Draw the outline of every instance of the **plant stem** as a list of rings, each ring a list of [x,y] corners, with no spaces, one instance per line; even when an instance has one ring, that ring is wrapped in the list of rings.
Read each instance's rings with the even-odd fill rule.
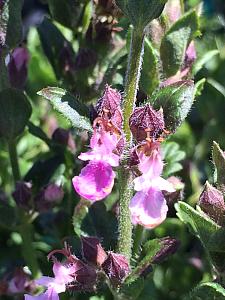
[[[20,180],[21,176],[20,177],[20,172],[18,162],[18,158],[17,153],[16,144],[14,140],[12,140],[8,142],[8,146],[10,159],[12,171],[13,177],[15,182]]]
[[[19,231],[22,238],[22,256],[23,256],[26,263],[30,269],[34,278],[37,278],[40,274],[40,270],[38,264],[36,253],[36,252],[32,244],[32,234],[33,236],[32,229],[32,224],[30,224],[29,219],[27,215],[23,210],[16,206],[17,213],[18,215],[18,219],[20,220],[20,224],[18,228],[18,232]],[[20,170],[19,167],[18,158],[15,140],[12,140],[8,141],[8,146],[12,172],[15,184],[16,184],[17,181],[21,180]]]
[[[124,131],[126,139],[126,143],[125,152],[129,151],[132,144],[132,137],[129,126],[129,120],[130,116],[134,109],[135,105],[139,82],[140,77],[140,73],[142,61],[144,40],[144,33],[137,30],[133,30],[132,34],[128,64],[125,86],[125,97],[123,105],[124,115]],[[132,173],[127,167],[126,157],[121,164],[119,171],[119,181],[120,203],[119,228],[119,237],[118,248],[119,252],[127,257],[128,261],[130,260],[132,252],[132,225],[130,212],[129,208],[129,204],[131,199],[133,195],[133,178]]]
[[[125,96],[123,108],[124,110],[124,130],[126,137],[127,142],[130,143],[132,140],[132,138],[129,126],[129,119],[132,112],[135,106],[136,99],[139,83],[141,71],[142,60],[144,49],[144,34],[137,29],[133,29],[132,32],[130,51],[128,62],[127,72],[125,86]]]
[[[133,178],[132,173],[123,166],[122,165],[118,173],[119,175],[119,183],[120,201],[119,224],[119,242],[118,247],[119,253],[120,253],[126,256],[129,261],[131,257],[132,241],[132,228],[131,217],[129,208],[129,204],[131,199],[133,195]]]

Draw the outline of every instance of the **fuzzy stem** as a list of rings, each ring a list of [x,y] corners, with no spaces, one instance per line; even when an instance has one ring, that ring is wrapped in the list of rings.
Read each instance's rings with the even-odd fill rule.
[[[126,140],[126,144],[125,151],[129,151],[129,150],[132,145],[132,137],[129,126],[129,119],[132,112],[135,106],[136,99],[140,77],[144,44],[144,33],[136,29],[133,29],[128,63],[126,79],[125,86],[125,97],[123,105],[124,117],[124,125],[123,129],[125,134]],[[131,199],[133,195],[133,179],[132,172],[127,168],[126,158],[121,164],[119,171],[119,181],[120,203],[119,228],[119,237],[118,248],[119,252],[127,257],[128,261],[130,260],[132,252],[132,225],[130,212],[129,208],[129,204]]]
[[[132,112],[135,106],[136,99],[139,83],[141,71],[142,61],[143,56],[144,52],[144,33],[136,29],[132,29],[132,35],[130,48],[130,52],[128,62],[127,72],[125,86],[125,96],[123,108],[124,110],[124,130],[126,137],[127,142],[130,143],[132,138],[129,126],[129,119]]]
[[[133,188],[132,184],[133,180],[133,177],[130,171],[128,170],[123,166],[122,165],[118,173],[119,175],[119,181],[120,203],[119,226],[119,242],[118,247],[119,253],[120,253],[126,256],[129,261],[131,257],[132,241],[132,228],[131,217],[129,208],[129,204],[131,199],[133,195]]]

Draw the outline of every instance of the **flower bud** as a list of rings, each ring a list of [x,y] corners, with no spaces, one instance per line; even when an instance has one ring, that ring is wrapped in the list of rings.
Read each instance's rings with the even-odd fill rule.
[[[131,131],[135,139],[139,142],[144,140],[148,137],[152,138],[156,138],[161,134],[165,127],[163,114],[162,110],[157,111],[152,108],[153,107],[148,104],[144,106],[136,108],[135,109],[130,118],[129,123]]]
[[[58,203],[63,199],[64,195],[64,193],[62,187],[52,183],[42,189],[36,196],[34,200],[35,202],[36,209],[41,212],[44,212],[50,210],[54,205]]]
[[[84,49],[80,49],[76,57],[75,64],[75,66],[76,70],[80,70],[85,69],[89,67],[93,67],[96,64],[97,60],[97,56],[96,52],[92,49],[86,48],[82,48]]]
[[[130,270],[129,264],[125,256],[123,256],[123,255],[111,252],[109,252],[107,258],[102,265],[102,267],[105,272],[109,278],[113,285],[118,286],[125,278],[128,274],[129,274]]]
[[[222,193],[207,182],[206,183],[202,192],[199,199],[199,203],[198,203],[201,209],[212,219],[217,223],[222,226],[225,222],[225,204],[224,200],[223,195]]]
[[[83,264],[82,268],[76,271],[75,276],[75,283],[73,288],[74,290],[87,291],[91,291],[93,290],[96,283],[97,278],[97,274],[96,269],[88,265]]]
[[[61,50],[59,54],[59,63],[60,67],[63,71],[64,75],[69,74],[73,74],[75,70],[75,66],[74,55],[72,50],[70,46],[67,42],[65,42],[62,49]]]
[[[161,239],[161,248],[153,258],[152,263],[154,264],[158,264],[165,260],[167,257],[175,253],[177,250],[180,244],[181,243],[177,240],[173,238],[169,237],[166,237]]]
[[[121,129],[123,120],[121,109],[120,107],[121,103],[121,95],[116,89],[112,89],[109,85],[106,85],[104,93],[102,98],[97,102],[96,107],[97,112],[99,116],[105,116],[111,121],[113,125],[120,129]]]
[[[16,183],[16,188],[12,195],[17,205],[22,208],[26,210],[29,210],[31,207],[31,203],[30,203],[32,195],[32,187],[31,183],[22,181],[20,181]]]
[[[58,128],[53,132],[52,137],[52,139],[56,142],[64,146],[68,146],[71,150],[75,151],[76,147],[73,139],[71,134],[69,130],[66,130],[62,128]]]
[[[8,67],[9,78],[11,86],[19,89],[23,89],[27,78],[28,68],[29,54],[26,48],[22,47],[17,47],[19,48],[14,49],[11,55]]]
[[[81,238],[82,244],[82,250],[83,256],[86,260],[87,261],[96,265],[101,266],[102,264],[105,260],[107,256],[107,255],[100,243],[99,239],[95,237],[83,237]]]

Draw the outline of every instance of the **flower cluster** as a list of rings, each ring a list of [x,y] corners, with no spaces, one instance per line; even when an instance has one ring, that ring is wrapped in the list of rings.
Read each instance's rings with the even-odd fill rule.
[[[133,135],[138,144],[132,150],[131,156],[137,156],[138,168],[142,175],[134,179],[134,188],[137,192],[131,201],[130,206],[133,224],[139,224],[148,228],[153,228],[163,222],[166,217],[168,208],[162,190],[171,193],[175,191],[171,183],[161,177],[163,169],[163,163],[160,151],[160,147],[161,135],[166,132],[162,110],[156,111],[149,104],[142,107],[136,108],[130,118],[130,128]],[[124,139],[122,132],[122,125],[123,119],[120,106],[121,96],[119,92],[107,85],[103,96],[98,102],[96,106],[96,117],[93,124],[94,133],[91,138],[90,145],[91,150],[85,153],[80,154],[79,159],[90,162],[81,170],[80,175],[73,178],[73,185],[77,193],[82,197],[92,202],[104,199],[111,193],[114,184],[115,174],[113,167],[118,167],[120,162],[120,156],[123,150]]]
[[[90,291],[95,290],[99,277],[101,278],[101,274],[104,273],[111,282],[112,285],[117,286],[123,281],[130,271],[129,264],[124,256],[110,251],[107,253],[102,247],[98,238],[94,237],[82,237],[81,241],[82,243],[82,253],[83,259],[81,260],[71,253],[71,249],[66,245],[64,249],[52,251],[48,256],[48,258],[53,258],[53,269],[54,277],[43,276],[35,281],[36,284],[44,287],[46,291],[36,296],[25,294],[25,300],[58,300],[59,298],[58,294],[65,292],[67,289],[73,291]],[[65,261],[62,263],[56,260],[54,254],[61,254],[65,257]]]

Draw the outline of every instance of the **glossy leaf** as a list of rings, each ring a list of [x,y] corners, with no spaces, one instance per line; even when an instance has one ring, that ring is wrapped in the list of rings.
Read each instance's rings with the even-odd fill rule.
[[[48,87],[38,92],[38,95],[42,96],[48,100],[49,100],[53,107],[67,119],[68,119],[73,127],[80,130],[86,130],[91,132],[92,131],[92,127],[89,118],[89,111],[87,107],[79,102],[77,99],[65,90],[60,88],[54,87]]]
[[[198,21],[198,17],[195,11],[192,11],[187,13],[176,22],[172,26],[168,31],[161,42],[160,53],[161,58],[164,72],[168,78],[169,77],[176,74],[181,67],[184,61],[186,50],[188,46],[191,41],[198,33],[199,26]]]
[[[162,108],[164,113],[165,127],[168,131],[175,132],[178,126],[180,126],[187,116],[187,115],[190,110],[194,100],[194,83],[191,81],[182,81],[172,84],[161,89],[153,95],[151,99],[149,99],[150,105],[151,103],[156,110]]]
[[[15,138],[22,133],[31,115],[32,109],[30,104],[23,92],[19,90],[11,88],[1,90],[0,95],[0,135],[4,137],[9,140]]]
[[[139,29],[143,30],[152,20],[157,18],[160,16],[167,1],[168,0],[116,0],[116,3],[118,6],[122,11],[130,20],[133,25]]]

